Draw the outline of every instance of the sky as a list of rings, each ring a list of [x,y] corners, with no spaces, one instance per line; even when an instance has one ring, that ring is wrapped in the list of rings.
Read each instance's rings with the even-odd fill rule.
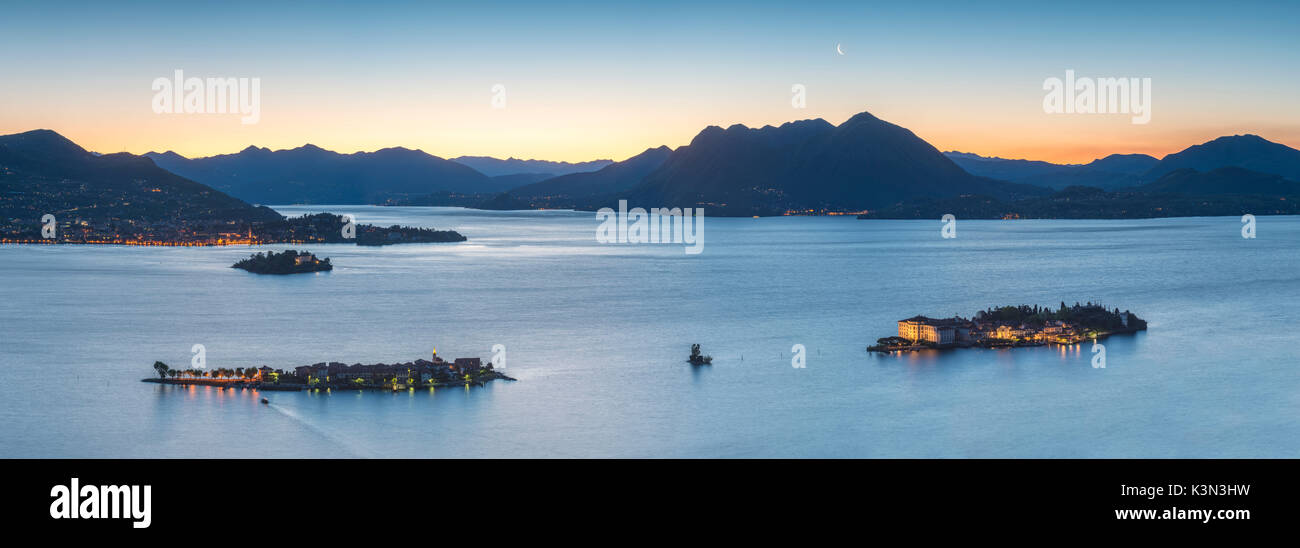
[[[705,126],[762,125],[820,117],[836,125],[863,110],[909,129],[939,149],[1077,164],[1113,153],[1169,154],[1223,135],[1251,133],[1300,149],[1300,31],[1300,2],[846,2],[262,2],[6,2],[0,22],[0,134],[51,128],[90,150],[106,153],[173,150],[190,158],[236,152],[250,145],[279,149],[311,144],[345,153],[403,145],[443,157],[479,155],[570,161],[624,159],[652,147],[686,145]],[[1067,70],[1088,78],[1151,78],[1150,123],[1135,125],[1127,114],[1056,114],[1044,112],[1045,79],[1065,78]],[[178,69],[188,78],[258,78],[260,114],[256,123],[242,124],[240,114],[156,113],[155,79],[171,80]],[[794,86],[803,85],[804,108],[796,108]]]

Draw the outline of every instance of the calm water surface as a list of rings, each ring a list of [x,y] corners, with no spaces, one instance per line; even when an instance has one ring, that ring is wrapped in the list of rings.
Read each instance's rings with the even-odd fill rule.
[[[334,272],[286,277],[255,276],[228,266],[260,248],[153,248],[0,245],[0,457],[1294,457],[1300,453],[1300,335],[1300,217],[1259,217],[1258,239],[1243,240],[1236,217],[1120,221],[960,221],[956,240],[941,239],[939,221],[858,221],[851,218],[706,219],[704,253],[687,256],[680,246],[598,245],[593,214],[570,212],[487,212],[453,208],[277,207],[286,215],[321,210],[356,214],[360,222],[454,228],[470,238],[466,243],[391,246],[315,245],[307,248],[334,260]],[[520,380],[481,388],[394,393],[272,393],[267,407],[252,393],[141,384],[155,360],[188,368],[193,344],[206,345],[208,367],[289,367],[327,360],[388,363],[426,357],[434,346],[443,357],[490,356],[494,343],[507,346],[506,372]],[[1151,322],[1148,333],[1107,339],[1107,368],[1093,369],[1090,346],[876,356],[864,347],[896,330],[895,321],[915,314],[964,315],[997,304],[1055,304],[1093,300],[1132,310]],[[714,357],[714,366],[694,369],[683,360],[695,341]],[[791,345],[807,347],[806,369],[791,368]]]

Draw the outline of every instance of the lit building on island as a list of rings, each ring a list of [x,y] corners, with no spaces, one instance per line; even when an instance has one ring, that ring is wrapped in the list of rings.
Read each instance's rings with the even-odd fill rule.
[[[971,341],[972,324],[959,318],[937,319],[922,316],[916,316],[898,322],[898,337],[915,341],[925,341],[938,344],[950,344],[956,342]]]
[[[1062,302],[1059,308],[1052,308],[1026,305],[992,308],[978,312],[971,317],[932,318],[918,315],[897,322],[897,336],[877,339],[877,345],[869,346],[867,350],[879,352],[909,351],[927,348],[946,348],[1036,346],[1051,344],[1076,345],[1085,340],[1104,337],[1116,333],[1130,333],[1146,330],[1146,322],[1130,312],[1112,309],[1090,302],[1083,304],[1076,303],[1071,307]]]

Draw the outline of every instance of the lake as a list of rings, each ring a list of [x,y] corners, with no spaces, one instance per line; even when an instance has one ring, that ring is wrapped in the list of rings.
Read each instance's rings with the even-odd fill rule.
[[[289,246],[182,248],[0,245],[0,457],[1294,457],[1300,453],[1300,336],[1300,217],[1259,217],[1256,239],[1242,239],[1240,219],[1231,217],[1106,221],[958,221],[956,238],[944,239],[935,221],[861,221],[848,217],[706,218],[702,254],[686,254],[682,245],[597,244],[595,214],[566,211],[490,212],[451,208],[276,206],[288,215],[319,211],[354,214],[361,223],[453,228],[470,238],[466,243],[362,247],[344,244],[296,246],[333,259],[333,272],[281,277],[250,274],[229,266],[252,252]],[[439,356],[491,358],[493,345],[505,345],[505,373],[519,380],[478,387],[402,392],[266,393],[270,406],[250,392],[141,383],[156,360],[187,369],[194,344],[203,344],[208,367],[291,367],[324,361],[390,363]],[[1106,368],[1093,368],[1091,345],[877,355],[864,350],[878,338],[896,334],[896,321],[913,315],[948,316],[1006,304],[1057,304],[1093,301],[1132,311],[1150,322],[1148,332],[1105,339]],[[713,366],[693,367],[684,361],[693,342],[713,357]],[[806,347],[805,368],[792,367],[792,345]]]

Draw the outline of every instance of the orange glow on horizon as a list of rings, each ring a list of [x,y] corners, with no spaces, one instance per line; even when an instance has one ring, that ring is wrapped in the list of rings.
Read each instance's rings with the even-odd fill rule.
[[[1113,154],[1147,154],[1158,158],[1222,136],[1251,133],[1294,148],[1300,148],[1300,127],[1265,120],[1245,120],[1239,125],[1228,125],[1203,118],[1180,122],[1174,113],[1164,113],[1148,126],[1131,124],[1115,118],[1052,116],[1036,113],[972,114],[921,105],[878,110],[867,105],[821,112],[786,109],[759,113],[737,109],[693,109],[665,114],[649,108],[619,113],[607,106],[588,109],[571,105],[567,111],[512,106],[506,115],[485,111],[422,113],[405,119],[389,113],[346,112],[324,119],[309,112],[267,113],[258,125],[241,126],[236,119],[156,116],[100,119],[98,112],[81,119],[20,114],[0,124],[0,135],[45,128],[55,130],[88,150],[102,153],[127,152],[138,154],[171,150],[190,158],[236,153],[251,145],[280,151],[310,144],[342,154],[373,151],[391,147],[415,148],[439,157],[481,156],[575,162],[605,159],[620,161],[662,144],[674,148],[686,145],[708,125],[726,127],[739,123],[751,128],[819,117],[837,125],[860,111],[869,111],[882,120],[905,127],[940,150],[968,152],[986,156],[1064,163],[1084,163]]]

